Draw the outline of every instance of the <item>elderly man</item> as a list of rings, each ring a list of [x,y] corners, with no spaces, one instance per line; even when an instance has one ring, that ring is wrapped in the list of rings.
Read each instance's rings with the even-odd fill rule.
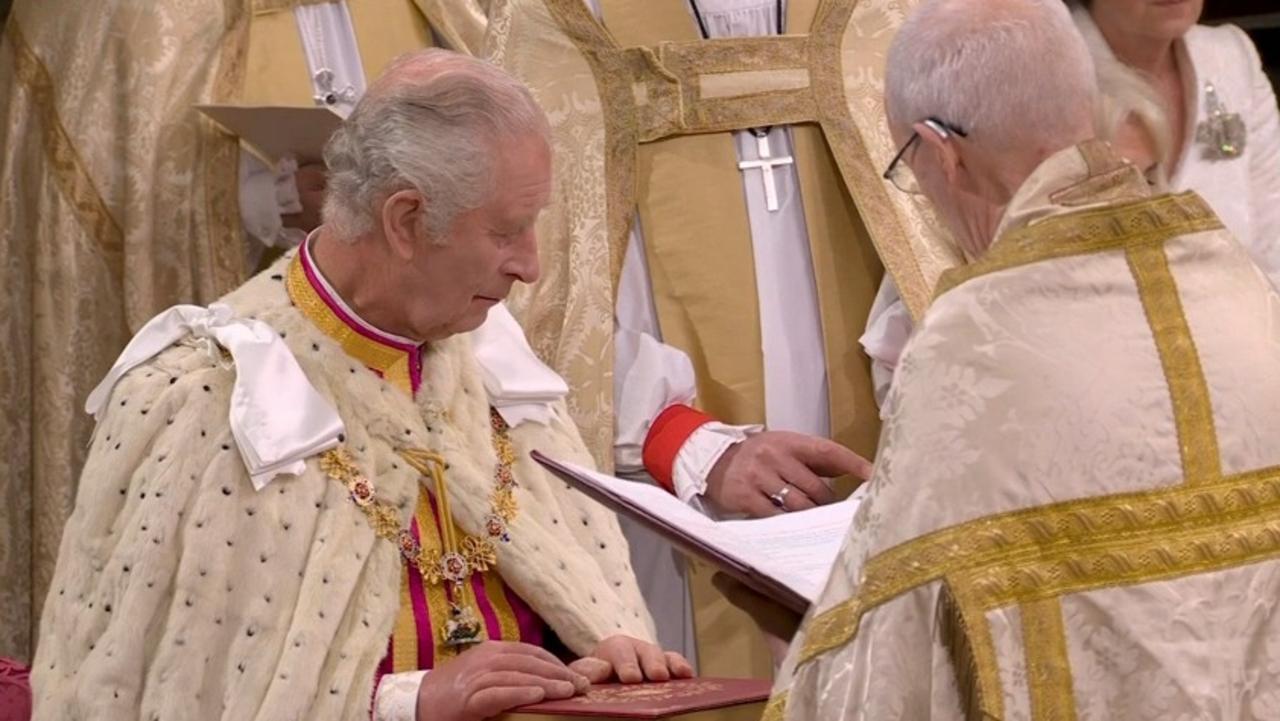
[[[882,449],[867,495],[828,583],[791,648],[766,719],[1032,719],[1263,718],[1280,710],[1280,425],[1280,298],[1202,199],[1192,193],[1154,196],[1139,171],[1090,136],[1094,81],[1089,55],[1059,0],[925,0],[899,32],[888,57],[886,114],[902,150],[886,174],[901,190],[923,190],[976,261],[943,277],[935,300],[908,346],[890,396]]]
[[[33,683],[37,718],[301,719],[378,718],[477,720],[543,698],[566,697],[612,675],[624,681],[690,675],[688,663],[651,645],[652,623],[640,597],[615,517],[546,475],[528,456],[533,447],[584,463],[589,457],[563,406],[564,384],[535,359],[501,302],[515,282],[533,282],[539,273],[532,223],[548,201],[550,170],[545,118],[523,86],[489,65],[443,51],[424,51],[396,63],[369,91],[326,150],[332,188],[323,225],[292,255],[208,309],[186,305],[166,312],[144,327],[88,402],[100,419],[44,615]]]

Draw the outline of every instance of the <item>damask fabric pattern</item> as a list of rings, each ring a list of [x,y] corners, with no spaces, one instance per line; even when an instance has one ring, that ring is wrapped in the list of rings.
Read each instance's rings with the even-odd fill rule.
[[[456,51],[479,56],[484,48],[485,37],[488,26],[487,7],[492,3],[487,0],[412,0],[424,17],[432,19],[434,32],[443,40],[443,46]]]
[[[248,4],[231,0],[106,0],[88,12],[79,0],[18,0],[12,9],[0,53],[0,95],[6,102],[0,133],[0,257],[0,285],[5,311],[0,323],[0,402],[7,410],[0,422],[0,496],[0,576],[7,580],[0,589],[0,655],[30,658],[33,624],[47,590],[63,521],[71,510],[76,474],[84,459],[92,425],[79,406],[137,326],[164,307],[179,301],[210,302],[240,281],[242,269],[241,233],[236,215],[236,145],[196,116],[191,104],[228,97],[238,85],[240,44],[249,17]]]
[[[537,284],[515,288],[507,303],[524,328],[536,353],[570,382],[569,407],[598,466],[612,469],[614,436],[613,422],[612,332],[614,308],[613,262],[609,240],[607,185],[605,181],[606,145],[601,101],[591,67],[559,29],[556,20],[540,0],[498,0],[489,4],[482,55],[525,81],[549,119],[557,152],[552,162],[557,199],[538,219],[542,276]],[[457,24],[473,14],[472,3],[445,4],[424,8],[434,27]]]
[[[1280,386],[1273,369],[1280,360],[1280,296],[1194,194],[1127,203],[1108,215],[1063,189],[1089,187],[1087,169],[1099,158],[1096,148],[1054,156],[1015,197],[1001,237],[988,254],[987,273],[970,272],[937,298],[905,352],[888,406],[878,467],[825,591],[793,647],[766,718],[1030,718],[1269,718],[1280,695],[1274,639],[1280,626],[1275,590],[1280,583],[1280,535],[1274,510],[1280,502]],[[1183,451],[1202,446],[1207,432],[1222,452],[1213,477],[1197,478],[1202,460]],[[1209,417],[1197,420],[1190,385],[1207,390]],[[1082,238],[1076,254],[1053,253],[1058,244],[1069,241]],[[1173,284],[1153,293],[1162,272]],[[1114,182],[1122,170],[1097,176]]]

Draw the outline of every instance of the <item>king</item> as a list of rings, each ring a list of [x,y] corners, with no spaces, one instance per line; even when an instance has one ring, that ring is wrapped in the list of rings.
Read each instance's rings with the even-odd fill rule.
[[[653,625],[629,566],[627,545],[612,514],[545,474],[528,456],[533,448],[584,464],[590,457],[564,406],[565,383],[537,360],[502,302],[515,282],[532,283],[540,274],[533,223],[549,199],[551,163],[546,119],[523,85],[490,65],[441,50],[426,50],[397,61],[368,91],[325,150],[330,186],[322,225],[294,252],[211,307],[179,306],[157,316],[134,338],[87,403],[98,422],[41,624],[33,685],[37,719],[341,719],[374,718],[471,721],[546,698],[569,697],[597,680],[660,680],[692,674],[687,661],[652,644]]]

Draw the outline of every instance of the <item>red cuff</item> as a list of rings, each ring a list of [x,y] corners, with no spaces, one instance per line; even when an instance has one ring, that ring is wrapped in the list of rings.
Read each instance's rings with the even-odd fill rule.
[[[645,439],[642,456],[645,468],[658,484],[670,492],[674,494],[673,470],[676,457],[688,438],[700,427],[716,419],[687,405],[675,405],[666,409],[655,418]]]

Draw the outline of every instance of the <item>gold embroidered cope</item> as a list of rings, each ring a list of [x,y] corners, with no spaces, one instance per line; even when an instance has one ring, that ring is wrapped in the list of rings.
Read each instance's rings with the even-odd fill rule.
[[[1005,695],[986,613],[1015,604],[1021,612],[1032,719],[1074,719],[1076,712],[1060,599],[1069,594],[1213,572],[1280,557],[1280,466],[1224,476],[1208,387],[1168,256],[1168,242],[1182,236],[1222,230],[1222,225],[1200,197],[1186,193],[1058,215],[1008,233],[978,262],[946,272],[939,283],[939,296],[977,278],[1041,262],[1096,254],[1123,253],[1156,347],[1172,404],[1183,482],[1165,488],[1054,503],[985,517],[929,533],[873,555],[861,570],[853,597],[810,618],[797,657],[797,670],[852,641],[864,616],[882,604],[929,583],[942,583],[943,633],[955,666],[968,718],[1003,718]],[[763,718],[769,721],[785,718],[788,695],[784,690],[771,699]]]

